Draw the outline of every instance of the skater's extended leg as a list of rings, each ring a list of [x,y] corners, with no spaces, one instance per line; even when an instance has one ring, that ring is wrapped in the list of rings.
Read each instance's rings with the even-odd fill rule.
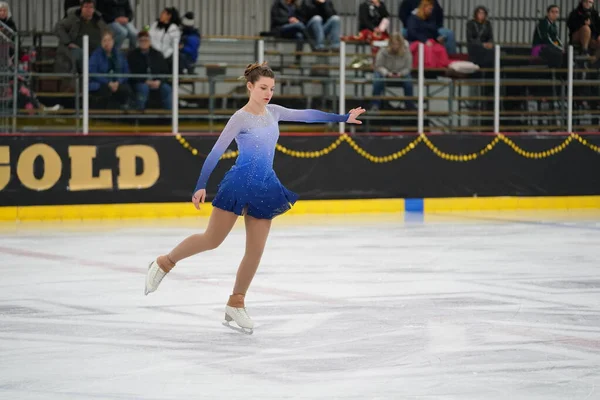
[[[207,229],[204,233],[192,235],[185,239],[168,254],[159,256],[156,260],[150,263],[146,278],[145,295],[155,291],[164,277],[174,267],[176,263],[190,256],[209,250],[217,248],[225,239],[233,227],[237,219],[237,215],[217,208],[213,208]]]

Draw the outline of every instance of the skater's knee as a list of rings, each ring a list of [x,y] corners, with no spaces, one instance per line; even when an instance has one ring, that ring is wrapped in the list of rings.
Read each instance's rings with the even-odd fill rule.
[[[225,238],[219,236],[207,234],[206,239],[206,243],[208,250],[213,250],[219,247],[223,242]]]

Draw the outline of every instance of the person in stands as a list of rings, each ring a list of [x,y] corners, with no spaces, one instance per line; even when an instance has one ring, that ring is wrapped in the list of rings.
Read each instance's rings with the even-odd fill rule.
[[[130,79],[135,91],[135,96],[136,100],[135,105],[138,110],[144,110],[146,106],[151,93],[155,93],[159,94],[163,108],[168,110],[172,110],[172,88],[167,81],[166,77],[159,75],[166,75],[170,74],[170,69],[161,53],[151,47],[151,40],[148,32],[143,31],[138,34],[138,47],[130,52],[128,58],[128,62],[132,74],[137,76]]]
[[[395,33],[390,37],[388,46],[380,50],[376,56],[373,89],[373,96],[379,96],[383,95],[386,85],[391,86],[399,86],[403,88],[405,96],[409,97],[413,97],[413,88],[411,75],[411,71],[413,62],[412,55],[405,40],[399,33]],[[371,109],[375,111],[379,110],[381,106],[381,100],[377,99],[371,103]],[[409,99],[406,103],[406,108],[410,110],[415,110],[415,102]],[[385,82],[390,78],[404,78],[404,81],[392,82]]]
[[[90,54],[100,46],[102,33],[108,29],[100,14],[95,9],[95,0],[82,0],[79,6],[75,6],[68,10],[67,17],[58,22],[54,31],[59,40],[59,44],[55,60],[55,72],[62,73],[67,73],[82,72],[83,51],[83,39],[87,34]]]
[[[326,51],[325,41],[329,41],[329,49],[332,51],[339,51],[340,43],[341,39],[340,34],[340,30],[341,20],[334,6],[332,0],[303,0],[301,13],[307,21],[306,26],[309,33],[314,42],[315,51]]]
[[[129,47],[131,48],[135,47],[138,31],[132,22],[134,18],[134,15],[130,0],[97,0],[97,10],[101,13],[104,20],[110,27],[114,35],[115,48],[120,49],[126,38],[129,39]]]
[[[449,29],[443,27],[444,17],[444,13],[443,9],[437,0],[433,0],[433,4],[432,17],[437,30],[436,36],[441,38],[440,41],[446,48],[447,54],[456,54],[456,42],[454,32]],[[420,5],[421,1],[419,0],[403,0],[399,9],[399,17],[404,27],[403,30],[403,35],[410,41],[407,36],[408,24],[410,16],[415,14]]]
[[[482,67],[490,67],[494,65],[493,34],[492,26],[488,18],[488,11],[484,6],[479,6],[474,9],[473,18],[467,24],[467,46],[470,61]]]
[[[132,92],[126,77],[122,76],[129,74],[129,69],[127,61],[123,54],[115,48],[113,34],[110,30],[103,33],[102,37],[101,46],[92,53],[89,63],[90,80],[89,85],[89,90],[93,97],[98,108],[112,109],[119,108],[126,110],[130,108],[130,104]],[[102,75],[104,76],[95,76],[95,74]]]

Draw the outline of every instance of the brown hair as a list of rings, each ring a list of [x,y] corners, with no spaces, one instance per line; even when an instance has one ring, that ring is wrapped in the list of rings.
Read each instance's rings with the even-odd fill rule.
[[[103,30],[101,34],[101,39],[104,39],[105,36],[109,36],[114,39],[114,35],[112,31],[110,30]]]
[[[416,14],[420,19],[424,20],[428,17],[425,14],[425,7],[428,6],[434,6],[433,0],[421,0],[421,1],[417,10]]]
[[[393,42],[397,42],[400,46],[400,48],[397,54],[401,56],[403,56],[406,50],[405,40],[402,35],[399,34],[401,33],[395,32],[389,37],[388,42],[388,48],[389,50],[392,43]]]
[[[488,15],[488,11],[486,7],[482,6],[479,6],[475,8],[473,15],[473,19],[476,20],[477,20],[477,16],[479,12],[480,11],[484,11],[485,15],[485,19],[487,19]]]
[[[263,64],[256,63],[248,65],[244,73],[244,77],[247,82],[253,84],[257,81],[262,77],[275,78],[275,74],[269,66],[268,67],[266,62],[261,63]]]

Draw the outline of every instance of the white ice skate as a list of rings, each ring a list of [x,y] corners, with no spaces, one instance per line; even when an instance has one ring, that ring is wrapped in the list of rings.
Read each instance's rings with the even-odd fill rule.
[[[223,323],[223,325],[240,332],[248,334],[252,334],[253,332],[254,323],[247,313],[246,308],[238,308],[232,307],[227,305],[225,312],[225,320]],[[230,325],[233,320],[238,326]]]
[[[145,285],[145,296],[155,291],[166,274],[159,266],[156,260],[149,264]]]

